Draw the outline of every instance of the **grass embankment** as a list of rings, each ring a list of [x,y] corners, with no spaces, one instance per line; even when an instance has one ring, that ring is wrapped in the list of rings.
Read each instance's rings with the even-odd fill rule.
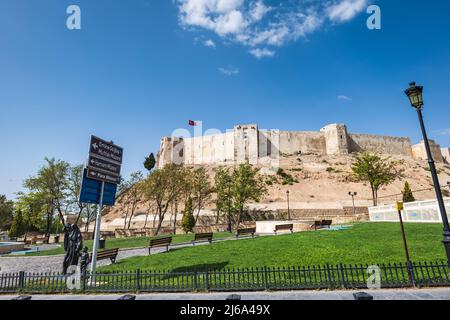
[[[260,238],[220,242],[209,245],[171,249],[169,253],[156,254],[148,256],[134,257],[122,260],[115,264],[100,268],[101,271],[126,270],[164,270],[179,271],[232,268],[272,266],[272,267],[293,266],[305,266],[342,263],[346,264],[404,262],[405,258],[399,223],[362,223],[354,225],[352,229],[337,231],[314,231]],[[441,259],[445,258],[442,242],[442,226],[438,224],[406,224],[405,226],[410,252],[410,256],[413,261],[425,261]]]
[[[106,239],[105,249],[118,248],[133,248],[146,247],[149,243],[150,237],[134,237],[132,238],[110,238]],[[64,254],[63,244],[61,244],[61,247],[53,249],[28,254],[25,256],[47,256],[60,254]],[[172,243],[176,244],[177,243],[190,242],[194,238],[193,234],[174,235],[173,238]],[[224,238],[233,236],[233,233],[223,232],[217,232],[219,233],[214,233],[213,238],[214,239]],[[90,253],[92,250],[93,240],[83,241],[83,247],[87,246]]]

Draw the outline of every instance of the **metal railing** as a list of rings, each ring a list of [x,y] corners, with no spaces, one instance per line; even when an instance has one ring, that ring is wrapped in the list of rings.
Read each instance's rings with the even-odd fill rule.
[[[24,292],[29,293],[67,293],[96,292],[179,292],[202,291],[236,291],[324,289],[359,289],[366,288],[369,276],[368,270],[370,266],[379,268],[379,277],[381,288],[431,287],[442,286],[450,286],[450,269],[446,262],[442,261],[412,263],[412,268],[408,269],[406,263],[393,263],[373,265],[349,265],[344,264],[300,267],[269,267],[180,272],[168,271],[145,271],[141,270],[104,273],[97,273],[94,278],[88,274],[80,275],[77,288],[71,290],[67,284],[74,279],[72,275],[63,275],[59,273],[32,273],[20,272],[5,274],[0,274],[0,293]]]

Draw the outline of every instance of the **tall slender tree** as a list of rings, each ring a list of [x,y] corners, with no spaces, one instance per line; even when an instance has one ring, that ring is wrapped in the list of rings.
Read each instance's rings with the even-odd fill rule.
[[[49,202],[49,207],[57,211],[62,224],[65,225],[64,210],[67,204],[68,192],[68,175],[70,166],[66,161],[45,158],[46,163],[39,170],[36,176],[29,178],[24,181],[24,187],[28,189],[33,193],[37,195],[42,199],[44,199]]]
[[[403,177],[404,169],[398,166],[403,163],[399,161],[393,161],[388,158],[383,158],[377,154],[366,152],[355,155],[352,165],[353,176],[359,181],[364,181],[369,183],[371,188],[373,201],[373,205],[377,207],[378,193],[379,188],[385,185],[388,185],[397,179]]]
[[[145,168],[150,172],[152,171],[155,166],[156,162],[153,152],[152,154],[151,152],[149,156],[145,158],[144,165]]]

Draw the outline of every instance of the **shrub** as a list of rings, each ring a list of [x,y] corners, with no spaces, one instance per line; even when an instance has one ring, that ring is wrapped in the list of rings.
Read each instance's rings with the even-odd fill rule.
[[[192,202],[192,198],[188,198],[187,203],[186,201],[184,212],[183,210],[183,215],[181,224],[182,228],[185,233],[192,232],[193,228],[195,225],[195,218],[193,214]]]

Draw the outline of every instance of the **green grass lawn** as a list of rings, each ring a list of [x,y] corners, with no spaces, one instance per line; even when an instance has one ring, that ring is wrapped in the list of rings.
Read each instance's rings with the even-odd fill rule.
[[[105,249],[118,248],[133,248],[144,247],[148,246],[150,238],[148,237],[136,237],[132,238],[110,238],[106,239]],[[64,254],[63,244],[61,244],[61,247],[35,253],[27,254],[27,256],[42,256],[51,255]],[[189,242],[194,238],[193,234],[174,235],[173,238],[172,243],[176,243]],[[233,236],[233,233],[223,232],[219,232],[213,234],[213,239],[224,238]],[[83,247],[87,246],[90,252],[92,251],[93,240],[88,240],[83,242]]]
[[[268,237],[220,242],[207,245],[174,249],[167,253],[157,254],[141,257],[134,257],[122,260],[115,264],[101,267],[100,271],[127,270],[164,270],[179,271],[232,268],[272,266],[278,267],[289,266],[307,266],[338,263],[353,264],[403,262],[405,258],[399,223],[361,223],[348,230],[334,231],[314,231]],[[442,243],[442,224],[405,224],[405,228],[410,252],[410,256],[413,261],[419,261],[440,260],[445,258],[444,249]]]

